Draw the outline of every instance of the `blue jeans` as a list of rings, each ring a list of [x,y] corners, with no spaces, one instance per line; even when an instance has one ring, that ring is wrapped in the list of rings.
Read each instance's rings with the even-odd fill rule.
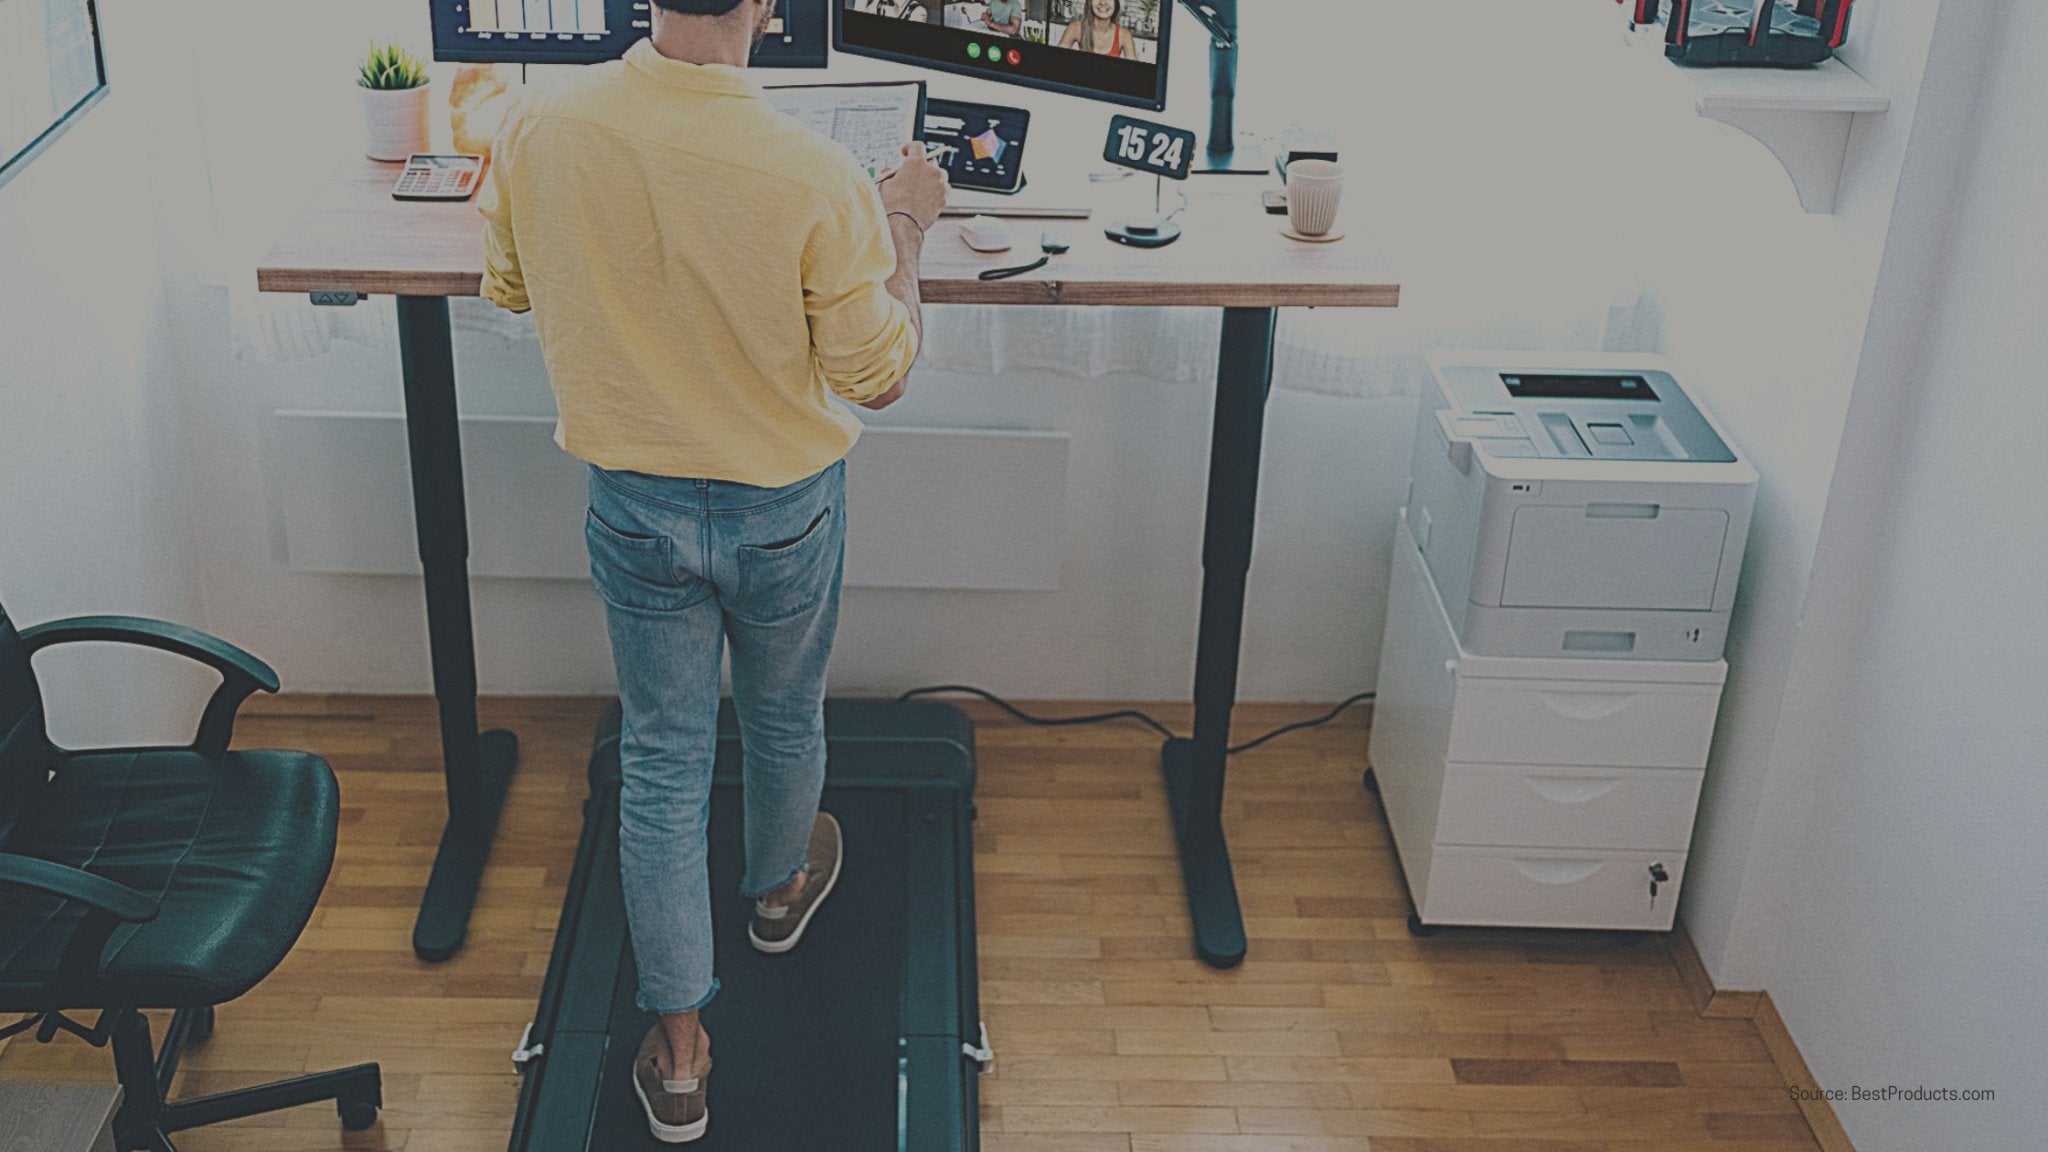
[[[622,700],[621,864],[624,894],[640,978],[638,1004],[646,1012],[671,1013],[699,1009],[715,995],[707,840],[722,656],[730,644],[732,689],[743,745],[746,865],[742,895],[758,897],[789,883],[802,869],[823,786],[826,756],[823,715],[826,673],[838,617],[844,550],[844,462],[786,488],[764,489],[728,482],[592,469],[586,535],[594,582],[604,604]]]

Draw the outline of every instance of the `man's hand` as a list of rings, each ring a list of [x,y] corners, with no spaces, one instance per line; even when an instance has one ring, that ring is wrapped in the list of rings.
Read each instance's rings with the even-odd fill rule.
[[[859,404],[862,408],[873,411],[884,410],[903,398],[907,390],[907,379],[897,381],[889,390],[878,396]]]
[[[886,213],[905,213],[923,230],[928,230],[936,224],[947,202],[950,176],[932,157],[925,156],[923,144],[913,143],[904,146],[905,163],[880,182],[879,189]]]

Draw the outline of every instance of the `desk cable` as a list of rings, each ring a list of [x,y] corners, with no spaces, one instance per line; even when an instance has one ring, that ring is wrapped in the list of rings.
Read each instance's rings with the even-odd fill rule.
[[[968,695],[987,701],[1025,724],[1044,727],[1063,727],[1087,725],[1124,720],[1136,721],[1169,740],[1182,738],[1164,723],[1139,710],[1125,709],[1073,717],[1046,717],[1029,714],[992,692],[968,685],[935,685],[909,690],[896,697],[896,703],[905,703],[920,697],[936,695]],[[1226,752],[1233,755],[1251,750],[1286,734],[1327,724],[1353,705],[1376,699],[1376,692],[1361,692],[1348,697],[1320,716],[1284,725],[1255,738],[1229,747]]]

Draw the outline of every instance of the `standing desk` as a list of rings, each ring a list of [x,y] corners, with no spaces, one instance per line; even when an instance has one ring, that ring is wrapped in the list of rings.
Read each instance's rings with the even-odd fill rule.
[[[1235,699],[1246,582],[1252,553],[1259,468],[1280,307],[1396,307],[1401,288],[1363,238],[1309,246],[1279,236],[1280,218],[1262,212],[1256,181],[1216,177],[1191,183],[1182,240],[1166,248],[1142,251],[1119,246],[1102,235],[1100,220],[1053,223],[1075,247],[1038,272],[1003,281],[981,281],[976,273],[1033,259],[1030,221],[1014,225],[1022,244],[1009,254],[976,254],[959,237],[962,221],[945,218],[928,235],[920,272],[925,303],[1033,306],[1209,307],[1223,310],[1207,496],[1192,738],[1165,741],[1162,765],[1199,957],[1226,969],[1242,961],[1247,943],[1221,819],[1229,726]],[[362,160],[343,168],[321,198],[298,217],[257,268],[260,291],[396,295],[418,545],[425,577],[430,647],[442,733],[449,816],[416,926],[413,946],[424,959],[444,959],[459,950],[518,750],[513,733],[477,729],[475,657],[467,582],[467,537],[448,297],[479,295],[485,264],[481,223],[473,203],[398,202],[389,196],[399,165]]]

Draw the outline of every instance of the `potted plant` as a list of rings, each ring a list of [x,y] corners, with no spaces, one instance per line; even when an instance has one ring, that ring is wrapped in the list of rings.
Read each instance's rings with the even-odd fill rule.
[[[404,160],[414,153],[426,151],[429,144],[428,76],[418,56],[394,43],[372,44],[359,72],[358,86],[362,90],[368,157],[384,161]]]

